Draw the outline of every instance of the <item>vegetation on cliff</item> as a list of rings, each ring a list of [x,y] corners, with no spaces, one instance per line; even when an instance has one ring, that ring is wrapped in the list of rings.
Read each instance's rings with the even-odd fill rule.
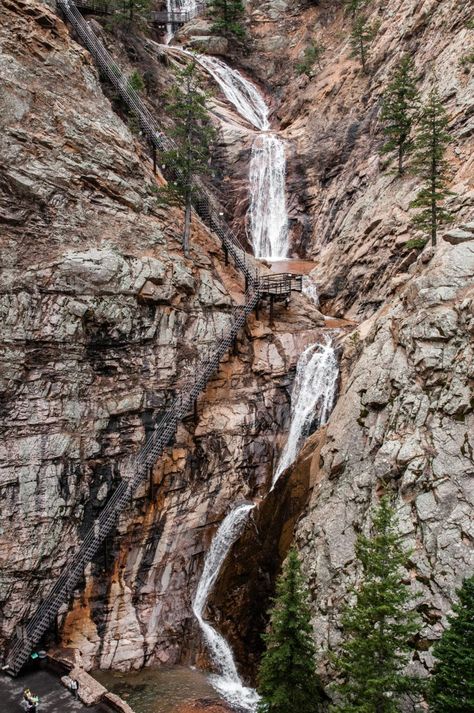
[[[400,694],[415,694],[419,682],[406,675],[404,669],[411,655],[410,641],[416,633],[419,625],[416,613],[411,610],[411,593],[402,580],[403,570],[408,564],[409,554],[403,549],[396,522],[395,513],[387,497],[383,497],[373,517],[371,536],[359,535],[356,545],[356,556],[362,568],[361,584],[353,593],[355,601],[346,608],[342,619],[344,640],[339,654],[335,661],[336,669],[344,681],[336,688],[341,700],[333,709],[335,713],[397,713],[400,709]]]
[[[270,632],[263,636],[267,647],[262,660],[259,675],[259,691],[261,698],[259,705],[259,713],[288,713],[294,711],[300,713],[316,713],[322,700],[322,689],[315,671],[315,648],[308,604],[309,594],[296,550],[293,547],[290,551],[276,586],[276,596],[271,614]]]
[[[448,626],[434,650],[434,655],[438,659],[434,669],[429,693],[430,709],[433,713],[474,713],[474,576],[465,579],[462,586],[457,592],[458,602],[453,605],[453,613],[448,618]]]

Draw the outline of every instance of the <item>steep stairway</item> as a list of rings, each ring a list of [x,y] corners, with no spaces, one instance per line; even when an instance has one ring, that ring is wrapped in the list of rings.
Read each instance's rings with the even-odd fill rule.
[[[124,477],[89,530],[69,563],[26,625],[17,627],[17,632],[10,645],[3,670],[13,676],[18,674],[28,659],[30,654],[57,617],[60,607],[66,603],[83,575],[85,567],[92,560],[107,536],[115,526],[119,516],[130,503],[136,490],[147,479],[152,468],[174,436],[179,422],[191,412],[197,399],[217,370],[222,359],[234,343],[248,316],[258,305],[260,299],[288,300],[292,291],[302,291],[301,276],[285,274],[261,274],[236,235],[224,221],[218,203],[208,188],[199,179],[195,184],[195,210],[213,232],[219,236],[226,254],[232,256],[236,267],[244,274],[246,285],[245,304],[233,308],[229,328],[201,360],[192,378],[181,387],[172,404],[160,420],[135,458],[130,476]],[[169,150],[174,145],[159,129],[154,118],[135,91],[128,86],[127,80],[73,3],[68,0],[57,0],[58,8],[71,25],[100,68],[138,120],[140,127],[152,147],[159,150]]]

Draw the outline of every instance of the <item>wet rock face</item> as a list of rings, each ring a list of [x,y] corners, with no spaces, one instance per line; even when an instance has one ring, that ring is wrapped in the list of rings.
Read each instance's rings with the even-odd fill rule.
[[[146,154],[105,99],[88,54],[71,39],[63,23],[41,3],[9,0],[1,6],[0,69],[2,76],[2,152],[0,209],[5,220],[1,236],[2,270],[1,319],[4,326],[1,377],[2,436],[1,463],[2,530],[0,537],[2,619],[0,633],[2,646],[11,636],[16,624],[28,616],[72,557],[77,544],[118,482],[134,466],[132,457],[177,390],[195,371],[199,357],[227,327],[233,303],[243,301],[243,280],[231,266],[224,267],[219,244],[196,219],[193,226],[190,260],[184,259],[180,248],[182,216],[179,210],[158,208],[152,188],[162,178],[153,176]],[[191,615],[191,600],[214,529],[234,499],[252,497],[267,485],[276,441],[288,426],[289,390],[298,354],[315,336],[321,319],[304,298],[296,298],[288,312],[277,305],[274,329],[269,328],[265,308],[259,321],[253,319],[189,418],[180,426],[174,444],[119,521],[116,532],[108,539],[61,618],[61,643],[79,650],[86,666],[129,668],[162,661],[194,660],[198,637]]]
[[[321,650],[338,647],[340,613],[350,588],[360,576],[354,561],[354,546],[358,530],[368,532],[370,524],[369,510],[383,490],[393,493],[400,526],[407,548],[413,549],[410,571],[405,574],[413,592],[421,595],[417,606],[424,620],[412,666],[422,673],[432,666],[431,643],[439,637],[456,588],[474,566],[472,511],[474,502],[473,413],[474,246],[472,242],[453,247],[444,242],[430,262],[414,264],[409,282],[390,303],[346,340],[343,389],[327,430],[327,441],[320,454],[320,470],[308,511],[297,527],[297,539],[312,590],[315,638]]]

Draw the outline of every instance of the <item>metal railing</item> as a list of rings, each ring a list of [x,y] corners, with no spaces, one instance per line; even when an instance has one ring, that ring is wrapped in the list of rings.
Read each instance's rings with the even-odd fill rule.
[[[185,24],[206,11],[207,7],[206,2],[198,2],[192,10],[176,10],[171,12],[167,10],[155,11],[151,11],[147,13],[147,17],[150,23],[164,28],[168,25],[177,26]],[[76,0],[75,5],[82,14],[111,15],[118,13],[128,13],[129,9],[126,4],[112,3],[107,0]]]
[[[261,294],[269,291],[272,286],[281,289],[291,290],[289,276],[261,276],[249,258],[244,247],[223,219],[219,206],[213,195],[199,179],[193,185],[195,197],[194,206],[197,212],[220,238],[224,246],[246,278],[245,304],[234,307],[231,313],[229,326],[201,358],[193,373],[181,386],[172,404],[165,412],[134,459],[132,477],[122,479],[96,520],[87,532],[74,555],[72,563],[68,564],[34,614],[13,640],[6,661],[7,670],[14,676],[20,671],[32,650],[55,619],[61,606],[67,601],[83,574],[85,566],[91,561],[106,537],[112,530],[120,514],[130,502],[137,489],[145,480],[151,469],[172,439],[180,422],[192,409],[197,399],[219,367],[220,361],[230,348],[247,319],[247,315],[256,307]],[[161,133],[153,117],[136,92],[128,86],[127,81],[114,61],[85,21],[74,4],[68,0],[57,0],[57,4],[95,60],[99,68],[111,82],[139,122],[141,129],[153,146],[161,150],[169,150],[174,144]]]
[[[57,0],[57,5],[61,12],[73,27],[78,36],[93,57],[99,69],[113,86],[136,119],[143,134],[150,144],[159,152],[167,152],[176,149],[176,144],[162,133],[155,119],[138,94],[129,84],[127,79],[71,0]],[[257,280],[258,272],[240,240],[224,219],[224,212],[212,192],[201,179],[193,179],[193,205],[197,213],[214,233],[219,237],[224,247],[233,258],[236,266],[244,275],[249,284]],[[173,178],[179,173],[179,168],[170,162],[164,170],[164,175]]]

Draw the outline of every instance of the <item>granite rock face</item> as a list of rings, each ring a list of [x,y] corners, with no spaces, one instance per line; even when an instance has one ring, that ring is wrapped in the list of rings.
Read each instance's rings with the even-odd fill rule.
[[[455,218],[454,228],[464,221],[472,220],[474,201],[474,120],[472,112],[472,64],[460,62],[474,42],[474,30],[467,25],[472,13],[467,4],[451,0],[436,3],[429,0],[405,0],[394,7],[380,0],[370,2],[370,19],[380,25],[369,51],[368,74],[362,73],[357,59],[351,57],[350,39],[351,21],[342,4],[328,1],[287,3],[278,1],[248,3],[255,51],[242,60],[245,69],[260,81],[274,99],[273,125],[280,125],[283,137],[288,140],[288,187],[290,219],[300,227],[292,232],[292,251],[317,260],[314,274],[324,311],[335,316],[348,316],[360,321],[374,312],[390,295],[392,279],[405,272],[417,255],[406,243],[419,235],[412,226],[413,210],[408,207],[419,184],[408,171],[402,179],[395,176],[386,156],[379,156],[383,137],[380,124],[381,98],[394,67],[404,52],[413,56],[422,100],[426,96],[436,75],[441,97],[450,117],[450,130],[453,140],[447,155],[451,169],[450,189],[455,193],[448,201]],[[324,47],[323,55],[308,76],[297,74],[296,66],[312,41]]]
[[[431,643],[439,637],[456,588],[474,566],[472,516],[474,501],[474,399],[473,388],[474,304],[474,248],[472,242],[454,246],[444,242],[428,264],[418,261],[411,269],[410,282],[400,289],[396,297],[345,340],[344,375],[340,397],[327,427],[326,442],[319,455],[317,477],[308,509],[297,527],[297,539],[311,587],[315,637],[320,650],[337,647],[340,640],[339,617],[349,589],[361,575],[355,565],[354,545],[358,531],[369,532],[371,508],[382,491],[393,493],[401,529],[407,548],[414,549],[406,579],[413,592],[421,595],[417,603],[423,622],[412,665],[422,674],[432,666]]]
[[[2,270],[0,304],[3,346],[0,369],[2,422],[1,469],[0,599],[2,610],[0,640],[3,647],[19,622],[27,618],[70,560],[79,541],[130,466],[132,456],[185,379],[194,373],[198,360],[228,325],[232,306],[243,301],[243,281],[231,266],[225,267],[219,244],[195,218],[189,260],[180,249],[182,213],[158,207],[154,190],[164,179],[154,175],[145,150],[112,108],[101,87],[89,55],[71,39],[66,26],[43,4],[26,0],[7,0],[1,7],[0,66],[2,82],[0,197]],[[267,484],[276,439],[282,437],[289,419],[289,389],[298,353],[319,334],[320,316],[303,297],[294,300],[288,313],[278,306],[272,331],[265,310],[250,325],[189,418],[179,428],[173,449],[156,467],[152,480],[136,496],[60,617],[62,644],[78,649],[86,666],[126,668],[193,658],[198,640],[191,616],[190,601],[212,533],[234,499],[251,497]]]

